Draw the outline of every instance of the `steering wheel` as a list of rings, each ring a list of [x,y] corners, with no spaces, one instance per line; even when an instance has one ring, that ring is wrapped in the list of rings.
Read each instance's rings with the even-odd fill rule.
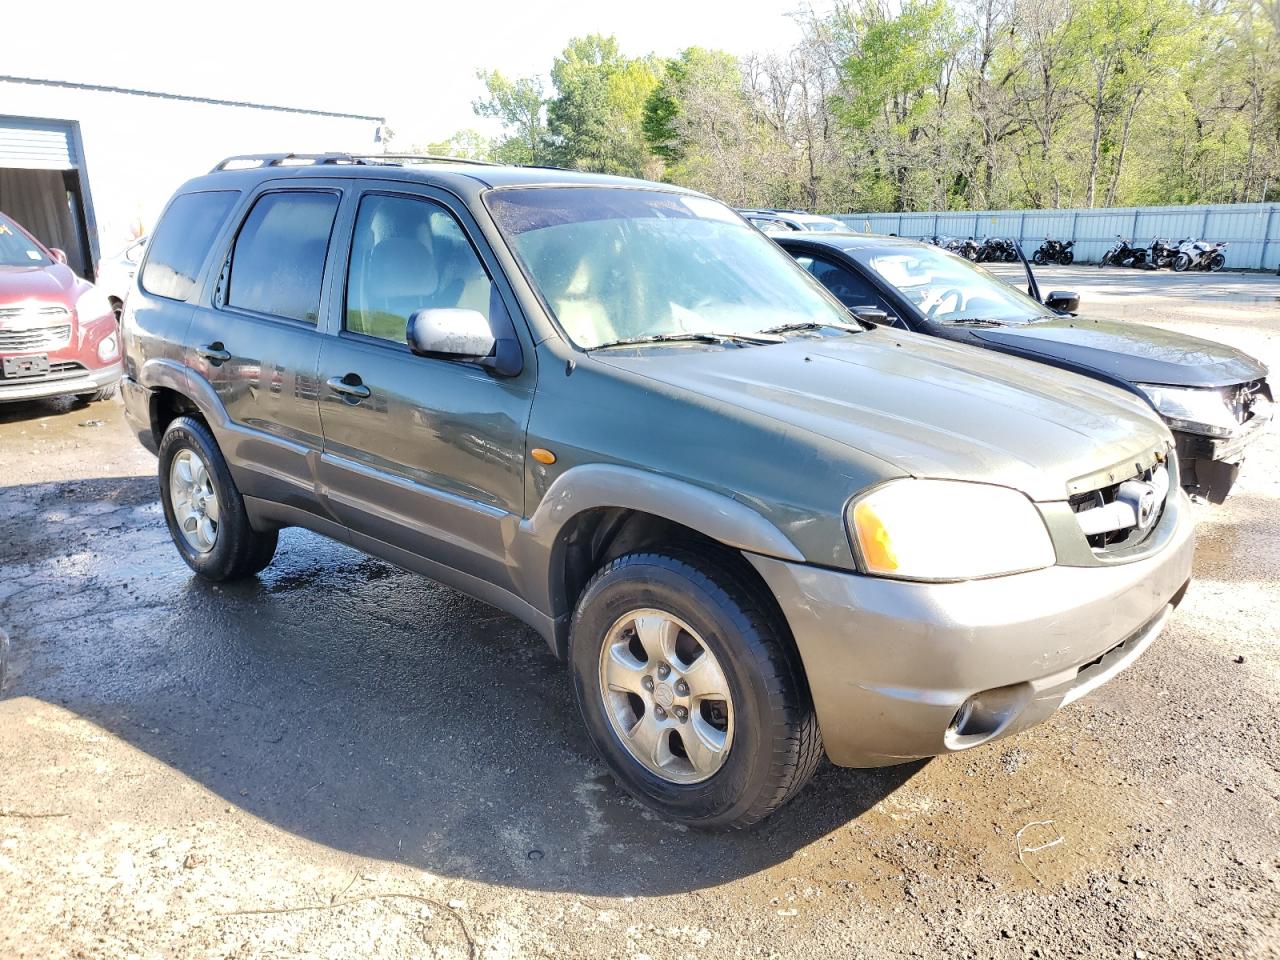
[[[963,294],[961,290],[957,288],[947,288],[936,297],[931,305],[925,308],[925,316],[926,320],[932,320],[944,301],[953,296],[955,297],[957,308],[963,300]]]

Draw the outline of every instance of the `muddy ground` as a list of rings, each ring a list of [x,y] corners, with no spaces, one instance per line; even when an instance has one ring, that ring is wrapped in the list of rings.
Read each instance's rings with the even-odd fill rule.
[[[1023,736],[927,763],[869,772],[823,768],[807,791],[767,823],[747,833],[704,835],[662,823],[622,795],[593,754],[570,701],[566,672],[531,631],[485,605],[305,532],[286,532],[275,564],[256,582],[218,588],[194,580],[169,543],[157,499],[153,460],[126,434],[118,401],[88,407],[59,401],[0,407],[0,627],[13,637],[11,673],[0,693],[0,958],[503,957],[1123,957],[1280,957],[1280,431],[1254,448],[1235,495],[1223,508],[1201,508],[1195,585],[1160,640],[1128,673]],[[1280,368],[1280,278],[1154,275],[1086,268],[1044,270],[1045,288],[1078,288],[1093,313],[1173,326],[1240,345]]]

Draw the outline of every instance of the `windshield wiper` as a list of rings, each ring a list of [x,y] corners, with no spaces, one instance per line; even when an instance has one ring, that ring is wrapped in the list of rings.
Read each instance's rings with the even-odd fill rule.
[[[866,328],[859,326],[837,322],[801,321],[778,325],[759,331],[764,334],[783,334],[803,330],[830,328],[852,333],[862,333]]]
[[[938,321],[944,325],[965,325],[989,327],[999,327],[1007,325],[1004,322],[992,319],[984,318],[954,318]]]
[[[699,342],[721,344],[727,343],[748,344],[771,344],[785,342],[782,336],[768,336],[761,334],[704,332],[683,332],[646,335],[619,339],[599,344],[589,349],[596,350],[617,347],[673,342]]]

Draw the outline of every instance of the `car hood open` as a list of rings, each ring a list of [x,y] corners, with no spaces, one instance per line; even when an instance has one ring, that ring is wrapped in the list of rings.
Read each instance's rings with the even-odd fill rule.
[[[1050,359],[1130,382],[1196,387],[1221,387],[1259,379],[1267,375],[1267,368],[1254,358],[1230,346],[1149,325],[1082,318],[1060,318],[1028,325],[976,330],[975,337],[994,346]]]
[[[1140,399],[1113,387],[1040,364],[914,334],[879,330],[820,340],[804,338],[777,345],[721,349],[684,348],[594,353],[596,359],[847,445],[914,476],[978,481],[1013,487],[1040,501],[1064,499],[1070,481],[1139,457],[1170,441],[1168,430]]]

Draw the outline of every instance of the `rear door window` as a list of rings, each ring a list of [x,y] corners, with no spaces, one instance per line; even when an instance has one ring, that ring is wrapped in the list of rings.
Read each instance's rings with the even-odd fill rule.
[[[227,305],[249,311],[315,324],[318,317],[324,267],[339,199],[337,193],[317,191],[287,191],[265,194],[257,200],[241,227],[231,253],[223,299]]]
[[[149,243],[149,253],[141,278],[141,286],[147,293],[170,299],[185,301],[193,294],[200,270],[214,239],[239,195],[237,190],[200,192],[180,195],[172,201]]]

